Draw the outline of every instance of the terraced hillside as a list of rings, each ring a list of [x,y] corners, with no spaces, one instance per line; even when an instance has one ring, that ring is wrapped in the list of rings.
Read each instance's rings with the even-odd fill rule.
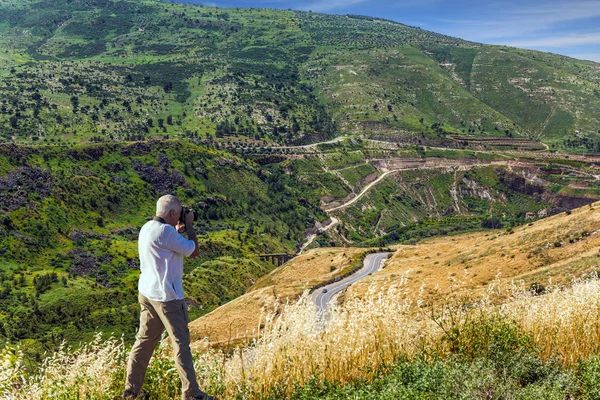
[[[317,13],[260,9],[224,9],[146,0],[89,0],[80,2],[25,0],[0,2],[0,136],[3,141],[102,141],[131,140],[164,136],[262,138],[281,143],[313,142],[346,132],[408,143],[460,145],[450,134],[526,138],[573,151],[599,151],[600,65],[545,53],[473,43],[384,20],[358,16],[332,16]]]
[[[391,150],[373,148],[366,140],[361,148],[346,142],[337,142],[335,151],[317,154],[306,154],[300,159],[295,156],[282,163],[288,171],[296,176],[320,197],[320,207],[342,223],[319,235],[314,245],[327,246],[331,244],[383,246],[400,241],[417,241],[421,238],[471,229],[507,227],[525,223],[529,220],[559,213],[600,199],[600,182],[597,172],[597,160],[593,157],[583,157],[579,159],[545,158],[536,153],[470,151],[415,147]]]

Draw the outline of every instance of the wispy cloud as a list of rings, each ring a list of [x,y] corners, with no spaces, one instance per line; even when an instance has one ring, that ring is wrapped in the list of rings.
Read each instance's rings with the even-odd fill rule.
[[[518,47],[561,47],[579,45],[600,44],[600,33],[593,33],[591,34],[573,35],[553,37],[548,37],[536,39],[523,39],[505,43],[507,45]]]
[[[586,0],[574,1],[568,1],[541,3],[536,6],[526,6],[521,8],[518,4],[513,10],[507,12],[506,15],[513,15],[520,19],[532,19],[535,24],[551,24],[582,19],[600,17],[600,3],[596,0],[592,1]]]
[[[462,19],[441,19],[440,22],[449,25],[450,33],[461,37],[476,38],[480,40],[522,37],[554,30],[560,25],[566,23],[572,23],[576,21],[600,17],[600,2],[596,0],[592,1],[586,0],[576,0],[569,2],[539,2],[534,6],[529,3],[523,6],[513,1],[508,2],[504,1],[488,2],[485,8],[476,10],[474,17]]]
[[[596,53],[574,53],[572,54],[568,54],[568,56],[582,60],[593,61],[599,63],[600,63],[600,54]]]
[[[600,61],[600,0],[594,0],[488,0],[463,9],[462,18],[452,18],[452,13],[446,18],[439,18],[440,31],[449,35],[480,42],[556,52],[577,58]]]

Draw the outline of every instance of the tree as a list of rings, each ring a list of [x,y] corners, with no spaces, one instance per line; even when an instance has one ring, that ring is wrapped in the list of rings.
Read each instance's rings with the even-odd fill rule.
[[[77,96],[72,96],[71,99],[70,98],[73,108],[73,113],[77,113],[79,106],[79,100]]]
[[[16,115],[9,117],[9,121],[11,128],[16,129],[18,128],[18,117]]]

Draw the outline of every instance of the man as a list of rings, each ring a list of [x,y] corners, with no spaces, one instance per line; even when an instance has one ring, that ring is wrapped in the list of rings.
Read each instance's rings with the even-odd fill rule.
[[[141,309],[139,330],[133,347],[130,354],[127,369],[127,375],[123,400],[137,399],[144,380],[146,370],[153,352],[165,328],[171,338],[176,366],[182,383],[182,400],[214,400],[215,398],[200,391],[196,379],[190,347],[187,307],[185,303],[182,282],[184,256],[195,257],[199,254],[196,236],[193,227],[194,212],[187,212],[184,216],[184,223],[181,222],[182,206],[176,196],[166,195],[158,199],[156,217],[146,223],[140,231],[138,245],[141,273],[138,286]],[[188,240],[178,233],[185,229]]]

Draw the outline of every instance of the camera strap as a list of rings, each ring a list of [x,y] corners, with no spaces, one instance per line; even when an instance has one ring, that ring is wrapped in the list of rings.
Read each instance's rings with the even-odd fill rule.
[[[163,218],[156,216],[155,215],[152,219],[155,221],[159,222],[163,224],[166,224],[166,222]]]

